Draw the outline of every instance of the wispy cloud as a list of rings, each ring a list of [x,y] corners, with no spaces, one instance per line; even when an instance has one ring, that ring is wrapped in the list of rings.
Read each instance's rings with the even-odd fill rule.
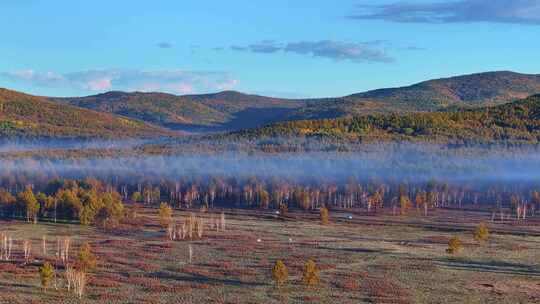
[[[374,45],[379,43],[355,43],[326,40],[324,41],[311,42],[307,41],[288,44],[285,49],[286,52],[291,52],[303,55],[311,55],[315,57],[320,57],[338,60],[349,60],[355,62],[361,62],[365,61],[370,62],[390,62],[394,60],[386,54],[383,50],[375,48]]]
[[[230,48],[235,51],[248,51],[249,49],[250,48],[242,46],[236,45],[232,45]]]
[[[263,41],[245,46],[235,45],[230,46],[230,49],[236,51],[247,51],[255,53],[259,53],[268,54],[275,53],[283,50],[284,46],[271,40],[263,40]]]
[[[402,50],[409,51],[424,51],[428,49],[426,48],[414,46],[405,46],[407,47],[403,47],[399,48]]]
[[[281,51],[284,47],[282,45],[271,40],[265,40],[258,43],[252,44],[248,47],[252,52],[259,53],[263,53],[267,54],[274,53]]]
[[[62,74],[54,72],[38,72],[31,70],[25,70],[6,72],[0,72],[0,77],[13,82],[19,82],[39,87],[67,88],[91,92],[100,92],[112,90],[137,91],[157,91],[168,92],[177,94],[200,93],[233,89],[239,82],[228,73],[216,71],[195,71],[173,70],[148,71],[117,69],[108,69],[106,70],[96,70],[82,71]]]
[[[175,46],[172,43],[168,42],[159,42],[161,43],[157,43],[156,46],[160,48],[167,49],[173,48]]]
[[[242,46],[234,45],[230,47],[234,51],[246,51],[255,53],[270,54],[279,52],[292,53],[316,57],[326,58],[336,60],[348,60],[354,62],[390,62],[394,60],[380,48],[378,41],[358,43],[328,40],[316,41],[303,41],[297,42],[281,43],[269,40],[264,41],[246,46]]]
[[[361,20],[374,19],[405,23],[456,23],[479,22],[505,23],[526,24],[540,24],[540,0],[465,0],[455,1],[431,2],[425,3],[397,2],[392,4],[376,5],[359,5],[360,12],[348,16],[349,18]]]

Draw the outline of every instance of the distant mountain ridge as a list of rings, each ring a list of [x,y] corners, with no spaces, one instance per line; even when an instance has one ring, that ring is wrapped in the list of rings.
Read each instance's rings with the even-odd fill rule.
[[[164,93],[148,93],[136,92],[132,93],[118,92],[110,92],[87,97],[69,98],[50,98],[55,101],[76,106],[138,119],[154,124],[172,129],[196,129],[219,130],[239,129],[259,126],[263,124],[279,121],[284,113],[303,105],[304,102],[245,94],[233,91],[225,91],[220,93],[210,94],[178,96]]]
[[[342,97],[294,100],[245,94],[233,91],[227,91],[211,94],[177,96],[163,93],[135,93],[111,92],[92,96],[71,98],[51,98],[57,102],[66,103],[76,106],[138,119],[171,129],[210,131],[228,131],[259,127],[263,125],[283,121],[310,119],[333,118],[382,113],[430,112],[452,107],[471,107],[499,105],[540,93],[540,75],[529,75],[505,71],[474,74],[431,80],[409,86],[374,90]]]
[[[290,121],[326,119],[382,114],[406,115],[410,113],[443,111],[450,112],[462,109],[501,105],[528,96],[540,93],[540,75],[530,75],[511,72],[489,72],[431,80],[409,86],[375,90],[343,97],[295,100],[251,95],[233,91],[227,91],[211,94],[177,96],[172,94],[135,92],[131,93],[115,91],[91,96],[67,98],[39,97],[4,89],[0,89],[0,136],[103,137],[150,136],[168,134],[177,135],[179,130],[202,132],[225,132],[259,128],[267,125]]]

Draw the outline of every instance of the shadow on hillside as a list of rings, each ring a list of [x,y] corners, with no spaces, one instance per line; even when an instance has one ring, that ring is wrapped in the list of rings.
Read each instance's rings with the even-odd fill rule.
[[[330,251],[344,252],[353,253],[364,253],[368,254],[387,255],[393,255],[391,256],[403,255],[403,253],[401,253],[385,249],[378,249],[356,248],[335,248],[322,246],[318,246],[317,249],[325,250]]]
[[[222,132],[237,131],[237,130],[254,128],[273,123],[283,120],[290,113],[295,109],[288,108],[274,108],[270,109],[260,108],[248,108],[248,109],[238,112],[233,115],[233,119],[225,123],[212,126],[187,124],[169,124],[165,127],[175,130],[193,133],[211,133]]]
[[[449,260],[443,259],[440,260],[436,260],[435,262],[438,266],[454,270],[462,270],[480,272],[485,272],[501,274],[518,275],[532,277],[540,277],[540,268],[528,265],[494,261],[490,262],[485,262],[467,261],[448,259]]]
[[[166,279],[186,282],[203,283],[223,284],[227,285],[242,286],[264,286],[265,284],[258,283],[254,282],[247,282],[239,280],[233,279],[225,279],[213,278],[202,275],[194,274],[178,274],[167,272],[161,272],[163,271],[152,274],[161,279]]]

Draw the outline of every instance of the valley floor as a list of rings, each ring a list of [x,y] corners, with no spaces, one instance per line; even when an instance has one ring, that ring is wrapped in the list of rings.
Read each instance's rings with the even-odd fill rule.
[[[503,224],[491,224],[489,214],[460,211],[439,211],[426,218],[414,215],[406,216],[348,214],[333,212],[330,225],[320,225],[317,214],[292,213],[286,221],[269,212],[226,210],[226,230],[217,232],[207,228],[203,239],[194,241],[169,241],[165,230],[160,227],[156,209],[143,208],[138,217],[110,232],[78,225],[43,223],[34,225],[17,221],[0,221],[0,232],[10,233],[14,240],[12,261],[0,261],[0,303],[7,303],[494,303],[540,303],[540,231],[533,220],[529,226],[516,226],[513,221]],[[38,267],[44,259],[53,259],[56,248],[56,238],[66,235],[73,237],[72,259],[82,243],[89,242],[98,258],[98,268],[90,276],[85,296],[80,300],[66,290],[62,268],[58,268],[57,291],[52,287],[44,292],[40,286]],[[300,283],[304,262],[313,259],[320,270],[321,282],[318,287],[307,287]],[[277,259],[283,260],[289,271],[289,282],[279,288],[272,282],[271,269]],[[494,232],[483,246],[474,241],[471,231],[483,218]],[[463,242],[462,252],[452,255],[446,253],[449,239],[457,234]],[[32,262],[23,266],[22,242],[25,238],[32,241]],[[174,219],[187,216],[189,212],[175,211]],[[47,241],[47,251],[44,256],[42,248],[43,234]],[[192,262],[188,261],[190,244],[193,251]],[[212,213],[203,213],[202,217],[209,218]]]

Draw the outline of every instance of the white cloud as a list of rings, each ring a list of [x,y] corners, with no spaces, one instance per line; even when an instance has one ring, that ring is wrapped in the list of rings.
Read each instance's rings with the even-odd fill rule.
[[[60,74],[53,72],[38,72],[31,70],[23,70],[7,72],[0,72],[0,77],[15,82],[20,82],[40,87],[67,88],[92,92],[100,92],[112,90],[135,91],[157,91],[168,92],[177,94],[213,92],[219,90],[228,90],[233,88],[238,84],[238,80],[234,79],[231,75],[225,72],[207,71],[166,70],[150,71],[117,69],[107,69],[105,70],[92,70]]]

